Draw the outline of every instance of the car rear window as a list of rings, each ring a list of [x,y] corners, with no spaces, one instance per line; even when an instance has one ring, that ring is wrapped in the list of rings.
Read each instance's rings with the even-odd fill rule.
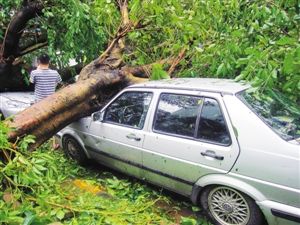
[[[238,97],[253,111],[274,131],[284,139],[288,141],[291,140],[296,139],[300,137],[300,106],[296,104],[282,94],[276,91],[272,90],[265,90],[262,94],[262,92],[253,91],[253,89],[248,89],[238,94]]]

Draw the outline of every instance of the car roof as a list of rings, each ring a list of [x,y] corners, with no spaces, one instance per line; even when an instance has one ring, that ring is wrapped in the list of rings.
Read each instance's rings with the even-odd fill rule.
[[[166,79],[154,81],[151,81],[143,83],[131,85],[129,88],[147,88],[170,89],[193,90],[201,91],[214,92],[228,94],[235,94],[250,87],[250,85],[246,83],[237,82],[231,79],[227,79],[205,78],[173,78],[171,79]]]

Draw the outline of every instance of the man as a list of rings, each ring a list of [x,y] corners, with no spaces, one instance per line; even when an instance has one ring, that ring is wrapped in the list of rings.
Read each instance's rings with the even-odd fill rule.
[[[61,77],[57,71],[49,68],[50,61],[50,57],[46,54],[42,54],[38,59],[38,65],[37,69],[32,71],[30,75],[30,82],[35,84],[35,92],[34,90],[35,98],[35,102],[37,102],[45,98],[54,93],[58,83],[62,81]],[[53,143],[52,145],[53,149],[56,149],[60,146],[56,142],[55,138],[53,138]]]
[[[38,59],[38,64],[39,62],[37,69],[32,71],[30,75],[30,82],[35,84],[35,92],[34,90],[35,98],[35,102],[37,102],[53,94],[55,91],[57,84],[61,82],[62,81],[61,77],[57,71],[49,68],[50,58],[47,54],[42,54]]]

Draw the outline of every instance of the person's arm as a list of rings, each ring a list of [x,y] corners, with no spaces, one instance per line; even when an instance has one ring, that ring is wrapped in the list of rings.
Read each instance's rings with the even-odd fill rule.
[[[62,81],[62,79],[59,73],[57,73],[57,89],[64,88],[62,87],[66,86]]]
[[[61,83],[62,81],[62,79],[59,73],[58,72],[57,83]]]

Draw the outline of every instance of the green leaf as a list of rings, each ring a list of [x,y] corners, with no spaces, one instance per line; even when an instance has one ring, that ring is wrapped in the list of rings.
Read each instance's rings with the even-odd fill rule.
[[[181,217],[180,225],[197,225],[197,221],[194,219],[193,218]]]
[[[56,217],[60,220],[62,220],[64,218],[65,214],[66,213],[62,210],[58,210],[56,214]]]
[[[283,89],[284,90],[288,92],[292,91],[291,90],[292,85],[294,84],[293,80],[290,80],[284,84]]]
[[[275,68],[272,72],[272,74],[271,74],[273,79],[277,79],[277,70]]]
[[[294,67],[293,62],[293,56],[290,52],[289,54],[287,54],[284,60],[283,65],[283,71],[285,74],[289,74],[293,72]]]
[[[284,36],[285,37],[283,37],[276,42],[276,44],[281,45],[293,45],[297,43],[297,40],[296,39]]]
[[[202,210],[200,208],[196,206],[192,206],[192,211],[194,212],[198,212]]]
[[[29,211],[25,212],[25,216],[26,216],[24,221],[23,224],[24,225],[31,225],[33,221],[34,221],[36,216],[31,212],[27,212]]]
[[[248,57],[246,58],[239,58],[236,63],[237,63],[237,67],[239,67],[243,65],[247,65],[249,62],[249,58]]]
[[[243,72],[239,75],[237,77],[236,76],[234,80],[237,81],[245,80],[247,78],[248,74],[249,73],[246,73],[245,71]]]
[[[20,149],[23,151],[27,150],[29,145],[33,143],[35,143],[35,137],[32,135],[28,135],[26,136],[22,139],[21,140],[19,144]]]
[[[164,71],[161,64],[154,64],[152,68],[151,79],[152,80],[168,79],[170,78],[170,77],[166,71]]]
[[[218,67],[216,74],[218,76],[223,74],[224,72],[224,67],[225,69],[224,64],[225,63],[221,63]]]

